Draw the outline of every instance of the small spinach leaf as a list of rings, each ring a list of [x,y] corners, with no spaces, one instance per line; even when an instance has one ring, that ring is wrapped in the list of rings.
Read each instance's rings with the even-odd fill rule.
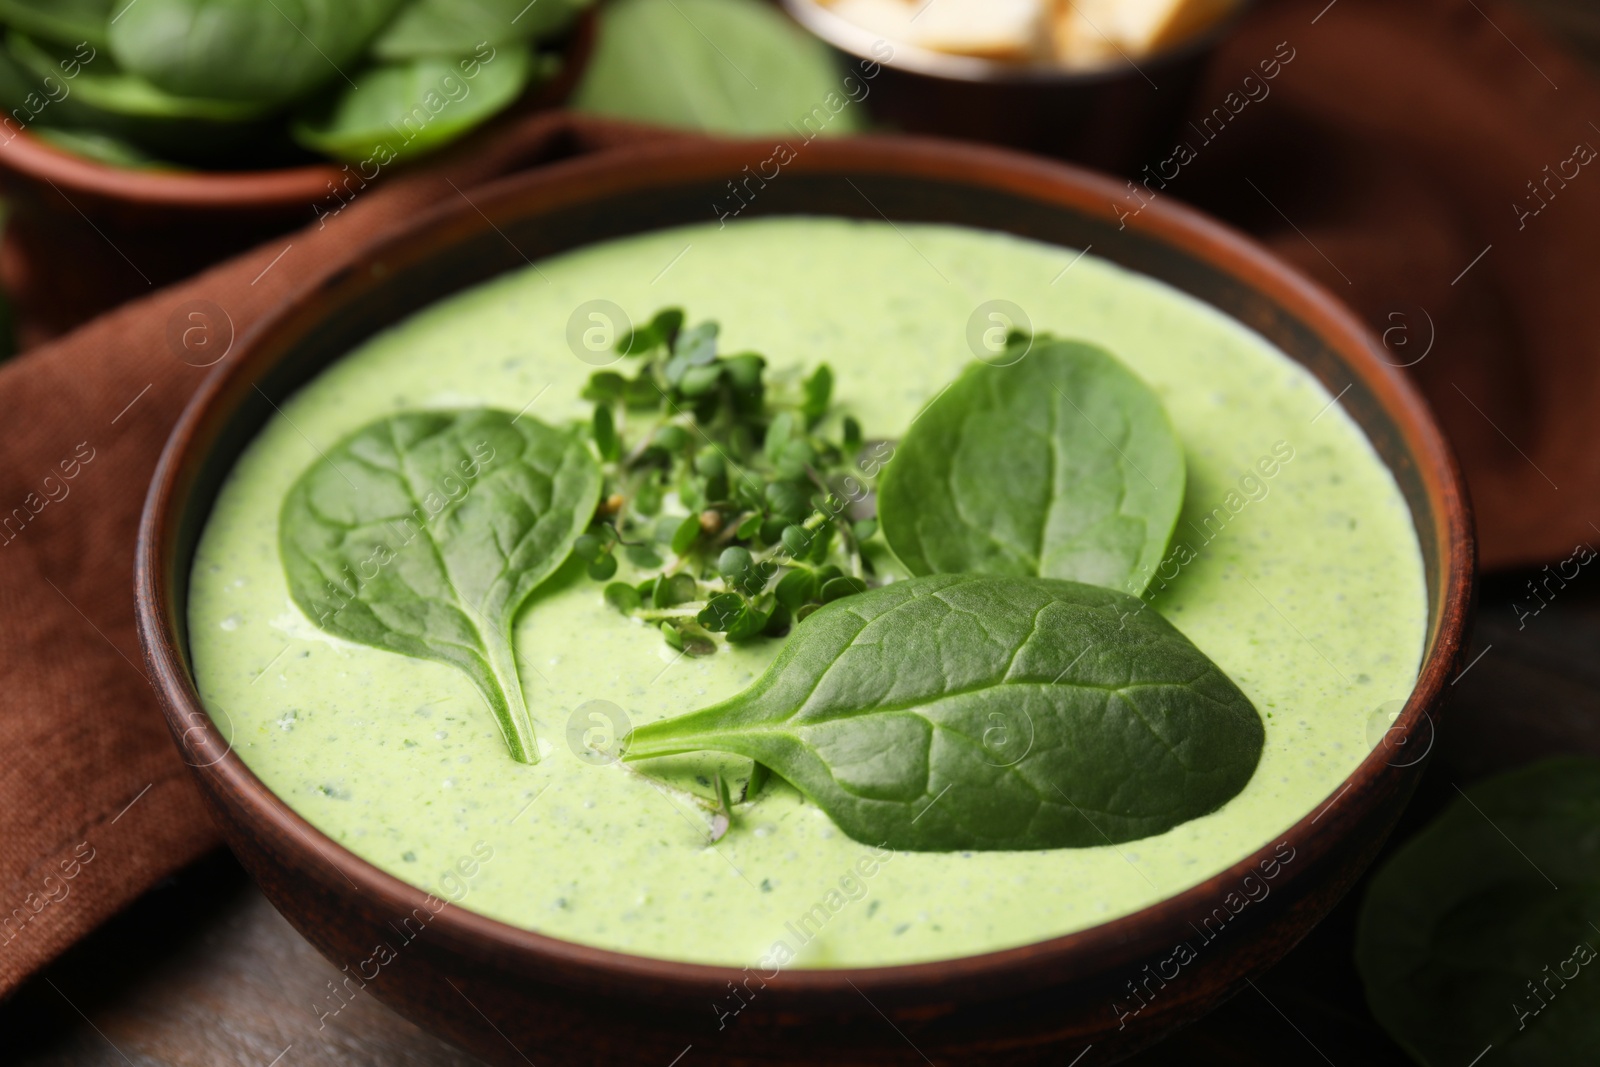
[[[1505,1064],[1540,1067],[1592,1062],[1600,1038],[1600,760],[1562,757],[1512,771],[1475,785],[1391,858],[1372,880],[1359,919],[1355,957],[1374,1016],[1419,1062],[1430,1065]]]
[[[174,95],[270,103],[292,101],[321,85],[342,78],[399,6],[401,0],[141,0],[123,7],[109,27],[110,48],[120,66]]]
[[[879,520],[891,549],[914,574],[973,572],[1062,578],[1141,593],[1161,560],[1181,509],[1186,476],[1182,449],[1157,395],[1109,353],[1093,345],[1040,338],[1021,361],[1004,367],[975,363],[925,409],[900,441],[879,487]]]
[[[1265,737],[1262,723],[1252,704],[1224,673],[1172,626],[1128,595],[1067,581],[939,574],[895,583],[825,605],[797,627],[768,671],[744,692],[715,706],[633,730],[624,754],[628,761],[709,749],[755,759],[792,783],[855,840],[907,850],[1032,849],[1100,846],[1154,835],[1219,808],[1242,789],[1255,771]]]
[[[423,56],[452,56],[470,53],[481,44],[515,44],[546,37],[565,29],[593,0],[456,0],[415,0],[405,5],[373,42],[370,52],[381,60],[411,59]]]
[[[353,75],[355,83],[308,110],[291,128],[296,139],[307,148],[350,162],[370,161],[382,165],[398,158],[416,156],[450,141],[483,122],[515,100],[529,80],[535,65],[526,48],[514,47],[491,48],[466,59],[431,57],[365,68]]]
[[[593,515],[601,483],[601,470],[577,434],[558,431],[532,418],[490,409],[408,412],[377,419],[339,442],[300,476],[285,499],[280,515],[279,544],[291,594],[302,611],[324,630],[349,640],[458,667],[472,679],[498,720],[513,758],[538,762],[535,732],[519,684],[512,644],[513,618],[535,588],[565,560]]]
[[[729,134],[841,134],[854,132],[862,126],[861,106],[845,95],[828,48],[766,3],[750,0],[618,0],[603,8],[597,44],[573,98],[576,110],[639,122]]]

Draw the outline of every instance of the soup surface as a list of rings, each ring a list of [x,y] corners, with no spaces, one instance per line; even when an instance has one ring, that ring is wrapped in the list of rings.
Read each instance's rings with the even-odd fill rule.
[[[244,454],[222,490],[196,555],[190,601],[191,644],[201,696],[248,766],[280,797],[331,838],[386,871],[479,913],[563,939],[642,955],[741,966],[772,958],[805,967],[880,965],[954,957],[1036,941],[1122,916],[1190,887],[1272,841],[1294,862],[1285,829],[1327,800],[1375,743],[1415,681],[1425,630],[1425,585],[1416,535],[1398,489],[1362,434],[1316,380],[1254,333],[1173,289],[1080,252],[1005,235],[944,226],[788,218],[660,231],[557,256],[439,302],[364,344],[290,398]],[[1254,780],[1219,811],[1124,846],[1034,852],[892,853],[855,843],[790,788],[776,784],[713,846],[700,810],[621,767],[582,761],[569,740],[606,723],[573,714],[589,701],[611,701],[636,725],[702,707],[748,686],[781,647],[769,640],[689,659],[602,602],[601,587],[569,562],[521,613],[514,636],[544,759],[532,766],[510,760],[493,718],[467,679],[452,668],[342,641],[323,633],[291,603],[277,547],[278,508],[293,481],[338,439],[378,416],[413,407],[495,406],[560,423],[589,418],[579,390],[595,367],[575,357],[565,340],[570,315],[591,299],[612,300],[639,321],[669,304],[721,322],[724,351],[759,350],[777,374],[826,360],[837,374],[836,399],[875,438],[892,439],[972,358],[967,321],[981,302],[1003,298],[1025,309],[1035,329],[1106,345],[1160,394],[1187,451],[1188,489],[1175,540],[1193,553],[1153,604],[1234,679],[1262,713],[1267,741]],[[749,763],[682,757],[672,762],[675,781],[700,792],[713,765],[740,779]]]

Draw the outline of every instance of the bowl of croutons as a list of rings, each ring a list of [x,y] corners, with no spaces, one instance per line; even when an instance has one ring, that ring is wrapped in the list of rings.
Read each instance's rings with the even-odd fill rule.
[[[782,0],[791,17],[841,52],[849,67],[843,90],[889,127],[1006,144],[1071,159],[1110,170],[1135,170],[1177,127],[1207,58],[1251,0]]]

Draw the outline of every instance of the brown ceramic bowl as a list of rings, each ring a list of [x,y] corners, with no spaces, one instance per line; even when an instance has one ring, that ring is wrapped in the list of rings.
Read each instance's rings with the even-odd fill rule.
[[[315,222],[314,206],[329,205],[346,174],[343,165],[325,160],[269,169],[244,171],[140,169],[110,165],[69,152],[23,129],[0,141],[0,188],[11,203],[0,261],[0,280],[20,311],[23,348],[63,332],[124,301],[183,278],[271,236]],[[492,134],[501,121],[561,104],[570,94],[592,50],[596,22],[591,8],[566,32],[562,69],[554,79],[532,88],[500,118],[475,132],[463,144]]]
[[[780,0],[793,19],[837,50],[847,71],[861,78],[880,59],[882,69],[862,84],[867,92],[862,102],[876,119],[898,130],[990,142],[1040,152],[1128,175],[1170,153],[1173,136],[1190,104],[1193,91],[1211,55],[1252,1],[1244,0],[1223,20],[1160,52],[1091,69],[1073,70],[1042,65],[1026,65],[935,52],[883,40],[813,0]]]
[[[1117,186],[1085,171],[992,149],[921,140],[861,139],[817,143],[803,153],[746,209],[751,215],[810,214],[963,223],[1083,248],[1178,287],[1257,331],[1312,371],[1364,429],[1408,500],[1425,560],[1430,612],[1422,674],[1394,730],[1337,791],[1250,859],[1156,906],[1078,933],[1003,951],[941,962],[865,969],[788,971],[774,980],[723,1030],[711,1008],[742,975],[735,969],[642,958],[553,939],[448,906],[366,988],[405,1016],[495,1063],[667,1065],[693,1045],[691,1064],[1107,1063],[1202,1015],[1286,953],[1336,903],[1374,856],[1415,786],[1443,695],[1460,660],[1475,570],[1470,517],[1456,465],[1416,392],[1380,358],[1378,341],[1319,287],[1247,239],[1165,199],[1120,227],[1113,207]],[[190,672],[185,601],[195,544],[223,479],[279,402],[357,344],[440,297],[552,254],[608,238],[706,219],[729,177],[771,150],[762,144],[660,143],[554,164],[481,190],[471,210],[450,205],[394,237],[369,259],[300,294],[252,330],[204,384],[173,432],[146,500],[137,555],[138,623],[156,686],[178,744],[230,845],[280,911],[330,960],[354,974],[426,895],[347,852],[296,815],[252,774],[204,712]],[[1282,840],[1294,852],[1264,900],[1247,908],[1123,1028],[1112,1005],[1230,896]]]

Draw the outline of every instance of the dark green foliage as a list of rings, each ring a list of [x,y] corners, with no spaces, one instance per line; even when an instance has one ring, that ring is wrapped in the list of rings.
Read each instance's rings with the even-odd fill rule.
[[[1144,838],[1215,810],[1240,791],[1255,771],[1265,737],[1262,722],[1247,697],[1173,626],[1126,594],[1060,580],[940,575],[899,582],[828,604],[798,626],[773,664],[750,689],[715,706],[635,729],[624,752],[629,761],[708,749],[746,755],[785,778],[860,842],[907,850],[1032,849],[1099,846]],[[994,744],[996,721],[1007,724],[1007,743]]]

